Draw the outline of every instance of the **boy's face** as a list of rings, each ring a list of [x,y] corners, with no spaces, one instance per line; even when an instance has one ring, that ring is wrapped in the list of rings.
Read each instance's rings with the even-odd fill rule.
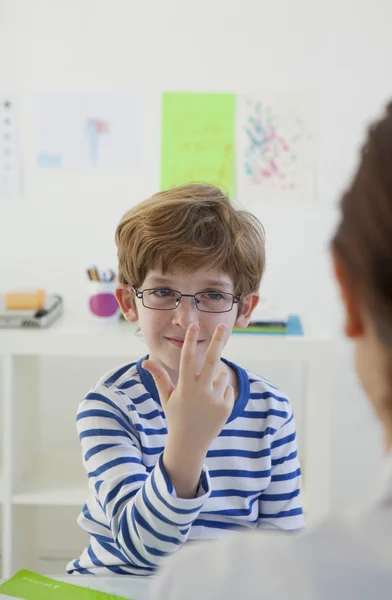
[[[258,294],[254,293],[244,297],[240,315],[238,304],[234,304],[231,311],[222,313],[201,312],[196,307],[194,299],[189,297],[182,297],[179,306],[172,310],[153,310],[145,307],[140,298],[134,298],[136,305],[136,312],[129,302],[129,293],[119,286],[116,295],[124,315],[128,321],[139,321],[139,325],[150,354],[150,358],[160,363],[176,379],[179,367],[181,350],[187,329],[190,324],[195,322],[199,324],[199,337],[196,358],[197,372],[201,369],[209,343],[218,324],[225,323],[228,328],[226,343],[234,326],[246,327],[248,323],[252,312],[258,301]],[[227,292],[234,295],[234,287],[231,278],[215,269],[204,268],[190,274],[179,270],[172,274],[164,274],[158,270],[150,270],[138,291],[149,289],[173,290],[186,294],[195,294],[201,292]],[[157,292],[162,295],[168,292]],[[126,299],[128,293],[128,303]]]

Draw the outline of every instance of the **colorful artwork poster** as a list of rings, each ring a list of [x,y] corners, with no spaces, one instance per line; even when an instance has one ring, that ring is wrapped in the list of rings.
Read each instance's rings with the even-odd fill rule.
[[[314,198],[315,176],[315,162],[316,100],[312,94],[299,94],[289,93],[271,94],[252,96],[238,96],[236,143],[236,177],[237,195],[240,201],[246,204],[285,200],[299,202],[311,202]]]

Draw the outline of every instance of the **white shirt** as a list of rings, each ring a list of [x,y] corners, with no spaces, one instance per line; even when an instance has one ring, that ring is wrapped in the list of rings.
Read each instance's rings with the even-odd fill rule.
[[[228,540],[195,546],[183,550],[166,561],[153,585],[152,600],[257,600],[368,600],[392,600],[392,453],[385,463],[385,477],[382,493],[370,507],[350,519],[330,519],[305,533],[291,536],[268,532],[256,532],[240,534]]]

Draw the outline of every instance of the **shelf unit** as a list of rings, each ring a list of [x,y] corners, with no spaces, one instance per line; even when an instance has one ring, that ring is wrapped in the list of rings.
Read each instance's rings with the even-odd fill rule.
[[[0,428],[1,447],[0,454],[0,521],[2,570],[0,577],[7,578],[19,567],[34,568],[35,542],[37,538],[35,512],[45,507],[55,511],[68,510],[75,512],[83,506],[87,496],[87,481],[76,445],[74,454],[50,452],[50,457],[39,448],[39,412],[40,392],[39,365],[42,358],[51,356],[62,360],[66,357],[125,357],[130,361],[137,360],[148,352],[143,340],[135,334],[135,327],[125,322],[105,324],[67,313],[48,330],[0,330],[0,406],[2,413]],[[303,416],[301,461],[304,474],[304,496],[308,522],[317,520],[328,512],[330,505],[330,468],[329,461],[330,427],[329,400],[333,391],[333,381],[325,379],[325,364],[333,364],[337,340],[325,333],[305,327],[305,335],[301,337],[233,334],[225,349],[224,356],[250,369],[257,361],[300,361],[303,366]],[[323,427],[316,426],[322,421]]]

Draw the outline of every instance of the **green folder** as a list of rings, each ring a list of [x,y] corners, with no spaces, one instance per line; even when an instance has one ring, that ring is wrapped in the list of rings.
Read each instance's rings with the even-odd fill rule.
[[[118,596],[79,586],[55,580],[27,570],[20,570],[10,579],[0,585],[0,600],[2,595],[14,597],[26,600],[124,600]]]

